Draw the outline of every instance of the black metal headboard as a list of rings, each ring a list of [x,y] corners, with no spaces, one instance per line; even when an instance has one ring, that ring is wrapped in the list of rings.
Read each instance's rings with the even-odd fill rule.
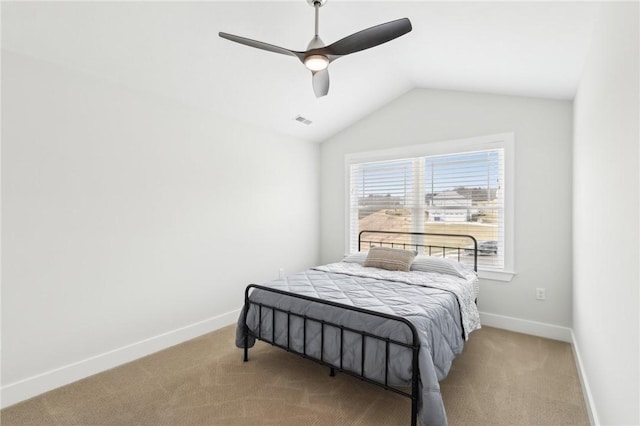
[[[473,256],[473,261],[474,271],[477,271],[477,259],[478,251],[476,238],[470,235],[410,232],[369,230],[362,230],[358,236],[358,251],[361,251],[363,247],[373,247],[373,246],[409,249],[414,249],[418,252],[432,256],[440,254],[443,257],[457,257],[458,262],[463,260],[463,254]]]

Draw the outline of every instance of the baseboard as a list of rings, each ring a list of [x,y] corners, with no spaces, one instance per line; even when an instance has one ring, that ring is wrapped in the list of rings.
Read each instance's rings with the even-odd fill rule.
[[[572,343],[572,330],[567,327],[558,326],[550,324],[527,320],[495,314],[480,312],[481,324],[488,326],[531,335]]]
[[[579,347],[575,338],[575,334],[571,330],[572,347],[575,361],[581,385],[590,422],[591,425],[600,425],[594,403],[593,396],[590,389],[580,354]]]
[[[1,408],[6,407],[59,387],[115,367],[186,341],[234,323],[238,317],[240,309],[226,313],[128,345],[52,370],[3,386],[0,391]]]

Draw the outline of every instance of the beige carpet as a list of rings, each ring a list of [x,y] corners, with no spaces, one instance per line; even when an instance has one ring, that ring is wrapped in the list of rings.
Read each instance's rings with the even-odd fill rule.
[[[2,426],[23,425],[379,425],[410,425],[410,403],[408,399],[342,374],[330,378],[328,368],[260,342],[249,352],[250,362],[242,363],[242,351],[233,345],[234,327],[228,327],[120,367],[91,377],[0,411]],[[589,425],[570,344],[486,327],[471,335],[463,353],[455,360],[449,375],[441,384],[450,425]]]

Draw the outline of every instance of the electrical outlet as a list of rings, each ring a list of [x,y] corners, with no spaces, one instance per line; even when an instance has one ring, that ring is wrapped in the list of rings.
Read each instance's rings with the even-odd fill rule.
[[[546,289],[544,288],[536,288],[536,299],[539,300],[545,300],[546,298]]]

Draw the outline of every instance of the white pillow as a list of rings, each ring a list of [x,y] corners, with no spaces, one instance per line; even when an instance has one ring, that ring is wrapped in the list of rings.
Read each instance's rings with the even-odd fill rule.
[[[472,272],[464,265],[454,260],[423,255],[418,255],[416,257],[411,265],[410,271],[434,272],[451,275],[464,278]]]
[[[367,257],[368,253],[366,252],[358,252],[349,255],[345,257],[342,261],[342,262],[353,263],[357,263],[361,265],[363,265]]]

